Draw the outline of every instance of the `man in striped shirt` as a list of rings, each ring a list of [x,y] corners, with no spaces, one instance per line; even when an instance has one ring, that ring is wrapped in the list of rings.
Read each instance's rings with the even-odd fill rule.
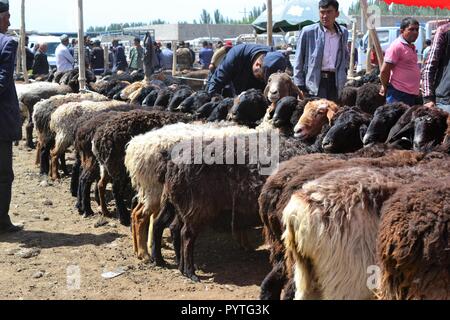
[[[425,106],[432,107],[436,106],[450,113],[450,21],[447,23],[439,27],[436,32],[432,46],[430,50],[429,56],[422,71],[422,93]]]

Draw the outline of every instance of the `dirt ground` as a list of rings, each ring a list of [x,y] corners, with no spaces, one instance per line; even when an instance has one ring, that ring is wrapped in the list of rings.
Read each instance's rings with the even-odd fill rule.
[[[201,283],[195,283],[183,277],[175,265],[175,257],[168,230],[164,233],[163,246],[163,255],[169,268],[162,268],[140,262],[133,254],[130,228],[122,226],[117,220],[110,219],[106,225],[97,228],[95,225],[100,216],[82,218],[74,207],[75,200],[69,193],[69,176],[54,182],[39,174],[38,168],[35,164],[35,150],[28,149],[22,140],[19,145],[14,147],[14,165],[15,177],[10,214],[13,221],[24,225],[24,231],[14,234],[0,236],[0,299],[165,299],[259,299],[259,285],[269,270],[268,251],[260,245],[262,241],[259,229],[252,232],[252,241],[257,249],[251,253],[241,250],[228,233],[206,230],[197,240],[195,259]],[[106,272],[119,270],[123,273],[113,278],[106,278],[101,275]],[[73,161],[73,157],[69,152],[66,156],[69,165]],[[97,210],[97,205],[93,201],[93,209]],[[112,202],[110,210],[115,210]]]

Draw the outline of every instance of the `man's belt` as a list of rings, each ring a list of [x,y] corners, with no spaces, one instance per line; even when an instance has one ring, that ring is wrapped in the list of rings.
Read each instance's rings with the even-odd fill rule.
[[[335,76],[335,72],[333,71],[321,71],[321,78],[328,79]]]

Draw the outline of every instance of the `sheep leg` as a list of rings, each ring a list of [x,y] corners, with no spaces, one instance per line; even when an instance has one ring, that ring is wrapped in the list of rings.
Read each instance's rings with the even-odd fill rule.
[[[77,208],[80,215],[82,215],[84,212],[83,203],[83,199],[82,199],[84,192],[84,188],[83,190],[85,183],[84,185],[86,171],[85,168],[82,168],[81,173],[79,177],[78,185],[77,190],[77,197],[76,208]]]
[[[125,226],[130,226],[130,215],[124,201],[124,197],[123,188],[121,181],[116,179],[113,179],[113,195],[115,200],[119,218],[121,224]]]
[[[137,238],[135,223],[135,216],[137,215],[137,211],[139,211],[143,209],[143,205],[142,203],[138,203],[136,207],[133,210],[131,215],[132,217],[132,231],[133,245],[133,249],[136,254],[137,254],[138,251]]]
[[[98,178],[96,182],[95,181],[94,192],[94,196],[95,200],[98,205],[100,204],[100,200],[98,186],[98,180],[99,182]]]
[[[43,174],[48,175],[50,170],[49,157],[50,159],[50,146],[47,144],[43,144],[41,145],[40,154],[40,174]]]
[[[60,166],[65,176],[68,176],[69,174],[69,172],[66,165],[65,154],[64,152],[63,154],[59,156],[59,160]]]
[[[83,187],[82,201],[82,206],[84,213],[85,216],[89,216],[94,215],[94,213],[91,207],[91,203],[90,194],[92,184],[97,176],[98,176],[98,165],[96,161],[92,160],[93,163],[89,163],[85,170],[86,172],[84,176]]]
[[[283,287],[286,281],[286,279],[282,262],[277,262],[273,267],[271,271],[267,275],[261,284],[260,300],[280,300]]]
[[[175,215],[175,217],[169,228],[170,228],[174,249],[176,256],[176,263],[179,267],[180,266],[181,262],[181,229],[183,225],[178,216],[179,215]]]
[[[195,282],[200,282],[200,280],[195,273],[194,260],[194,247],[195,241],[197,237],[197,233],[190,225],[184,224],[181,231],[182,246],[184,267],[183,270],[183,274],[190,279]]]
[[[34,125],[32,121],[33,120],[29,120],[29,121],[26,127],[26,146],[32,149],[36,148],[35,147],[33,140],[33,131]]]
[[[73,197],[77,197],[77,191],[79,183],[80,174],[81,160],[79,153],[76,153],[76,160],[73,167],[71,178],[71,183],[70,187],[71,193]]]
[[[152,258],[157,266],[165,266],[166,264],[163,258],[161,253],[161,249],[162,237],[164,229],[170,226],[171,222],[175,219],[175,209],[170,203],[166,202],[163,206],[161,211],[153,225],[152,246]]]
[[[143,207],[139,210],[136,210],[133,218],[134,228],[134,236],[136,237],[137,249],[137,255],[139,259],[146,261],[152,261],[148,252],[147,243],[149,230],[150,218],[150,212]]]
[[[36,152],[35,165],[40,165],[40,157],[42,146],[42,144],[40,140],[38,140],[36,146]]]
[[[102,215],[105,216],[111,216],[111,215],[107,207],[105,194],[106,192],[106,187],[108,183],[110,180],[110,178],[106,171],[102,169],[100,169],[100,179],[97,184],[99,199],[101,210]]]
[[[50,153],[51,157],[51,178],[52,180],[56,180],[60,179],[59,173],[58,170],[59,166],[58,161],[59,154],[53,149]]]
[[[288,279],[283,289],[284,294],[283,296],[283,300],[293,300],[295,297],[295,282],[293,278],[289,279]]]

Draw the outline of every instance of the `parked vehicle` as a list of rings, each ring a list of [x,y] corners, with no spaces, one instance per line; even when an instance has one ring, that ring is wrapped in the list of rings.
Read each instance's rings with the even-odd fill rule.
[[[237,44],[242,43],[254,43],[266,45],[267,43],[267,35],[265,34],[258,35],[250,34],[240,34],[236,39]],[[283,35],[274,34],[272,37],[272,46],[276,48],[277,49],[281,49],[285,48],[287,44],[285,40]]]
[[[375,29],[376,30],[380,43],[382,49],[384,53],[394,40],[400,35],[400,31],[399,27],[380,27]],[[360,41],[358,48],[358,62],[357,71],[359,71],[366,68],[366,60],[368,48],[368,39],[369,33],[367,32]],[[417,55],[418,55],[418,63],[422,63],[422,52],[425,47],[426,36],[425,29],[422,25],[419,29],[419,35],[415,43]]]
[[[50,36],[30,35],[29,38],[29,42],[28,46],[31,50],[32,49],[34,48],[36,44],[43,43],[47,43],[48,46],[47,53],[48,62],[51,68],[56,68],[56,59],[55,52],[56,48],[61,42],[59,38],[60,37]]]

